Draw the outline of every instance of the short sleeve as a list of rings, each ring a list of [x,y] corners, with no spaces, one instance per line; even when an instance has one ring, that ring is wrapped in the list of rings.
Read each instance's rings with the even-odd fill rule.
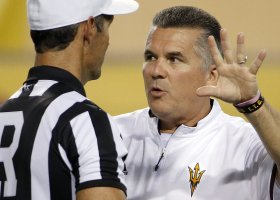
[[[77,191],[91,187],[112,187],[120,189],[126,193],[126,188],[124,180],[124,167],[123,158],[127,153],[120,135],[120,133],[109,116],[101,110],[98,110],[94,112],[83,112],[71,120],[70,123],[73,133],[77,150],[78,164],[75,165],[73,170],[76,171],[76,187]]]

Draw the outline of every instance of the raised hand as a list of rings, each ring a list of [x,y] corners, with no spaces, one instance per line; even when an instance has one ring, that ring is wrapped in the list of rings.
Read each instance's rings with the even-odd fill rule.
[[[266,51],[262,50],[248,68],[246,65],[247,58],[245,50],[245,37],[243,33],[239,33],[237,37],[237,51],[235,55],[234,54],[230,44],[227,30],[222,29],[220,33],[221,37],[221,45],[224,58],[222,56],[216,44],[215,40],[213,36],[209,36],[208,41],[214,63],[219,75],[217,84],[216,86],[210,85],[206,85],[197,89],[197,95],[202,96],[212,96],[220,99],[227,102],[235,104],[248,100],[252,98],[257,94],[258,90],[258,86],[257,82],[256,75],[266,55]]]

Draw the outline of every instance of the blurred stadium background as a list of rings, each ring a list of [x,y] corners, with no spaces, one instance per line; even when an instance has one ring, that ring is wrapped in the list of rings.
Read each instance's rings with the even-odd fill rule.
[[[249,62],[253,60],[258,51],[263,48],[267,49],[268,55],[258,75],[259,84],[263,94],[270,102],[273,106],[280,110],[280,93],[279,89],[280,79],[280,56],[279,58],[280,45],[279,41],[280,29],[279,23],[280,19],[279,9],[280,5],[280,1],[276,0],[265,1],[261,0],[248,1],[238,0],[233,1],[211,0],[137,0],[140,4],[140,9],[135,13],[128,16],[116,16],[110,31],[111,35],[110,44],[106,60],[103,66],[102,76],[99,80],[91,82],[86,85],[86,90],[89,98],[113,115],[127,112],[147,106],[141,73],[143,52],[145,41],[153,15],[158,11],[163,8],[176,5],[190,5],[202,8],[213,14],[221,22],[222,26],[228,29],[231,35],[232,45],[235,45],[236,34],[241,31],[245,32]],[[34,55],[32,43],[29,37],[29,30],[27,22],[25,0],[0,0],[0,99],[8,98],[22,83],[25,79],[29,68],[33,65],[33,59]],[[240,115],[231,105],[222,103],[222,105],[227,112],[234,115]]]

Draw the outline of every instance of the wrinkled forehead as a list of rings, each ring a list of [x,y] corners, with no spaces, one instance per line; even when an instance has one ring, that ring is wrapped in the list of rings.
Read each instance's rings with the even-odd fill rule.
[[[152,46],[157,45],[155,46],[160,46],[164,44],[167,45],[175,45],[179,46],[186,47],[194,46],[198,40],[202,35],[204,31],[202,29],[185,27],[181,28],[174,27],[170,28],[165,28],[154,26],[152,26],[149,32],[146,42],[146,48],[150,48]]]

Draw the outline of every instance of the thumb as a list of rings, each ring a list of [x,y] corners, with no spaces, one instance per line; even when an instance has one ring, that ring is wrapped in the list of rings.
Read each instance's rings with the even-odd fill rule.
[[[199,96],[203,97],[204,96],[215,96],[213,97],[217,96],[217,90],[216,86],[201,86],[203,87],[199,87],[196,91],[196,94]]]

